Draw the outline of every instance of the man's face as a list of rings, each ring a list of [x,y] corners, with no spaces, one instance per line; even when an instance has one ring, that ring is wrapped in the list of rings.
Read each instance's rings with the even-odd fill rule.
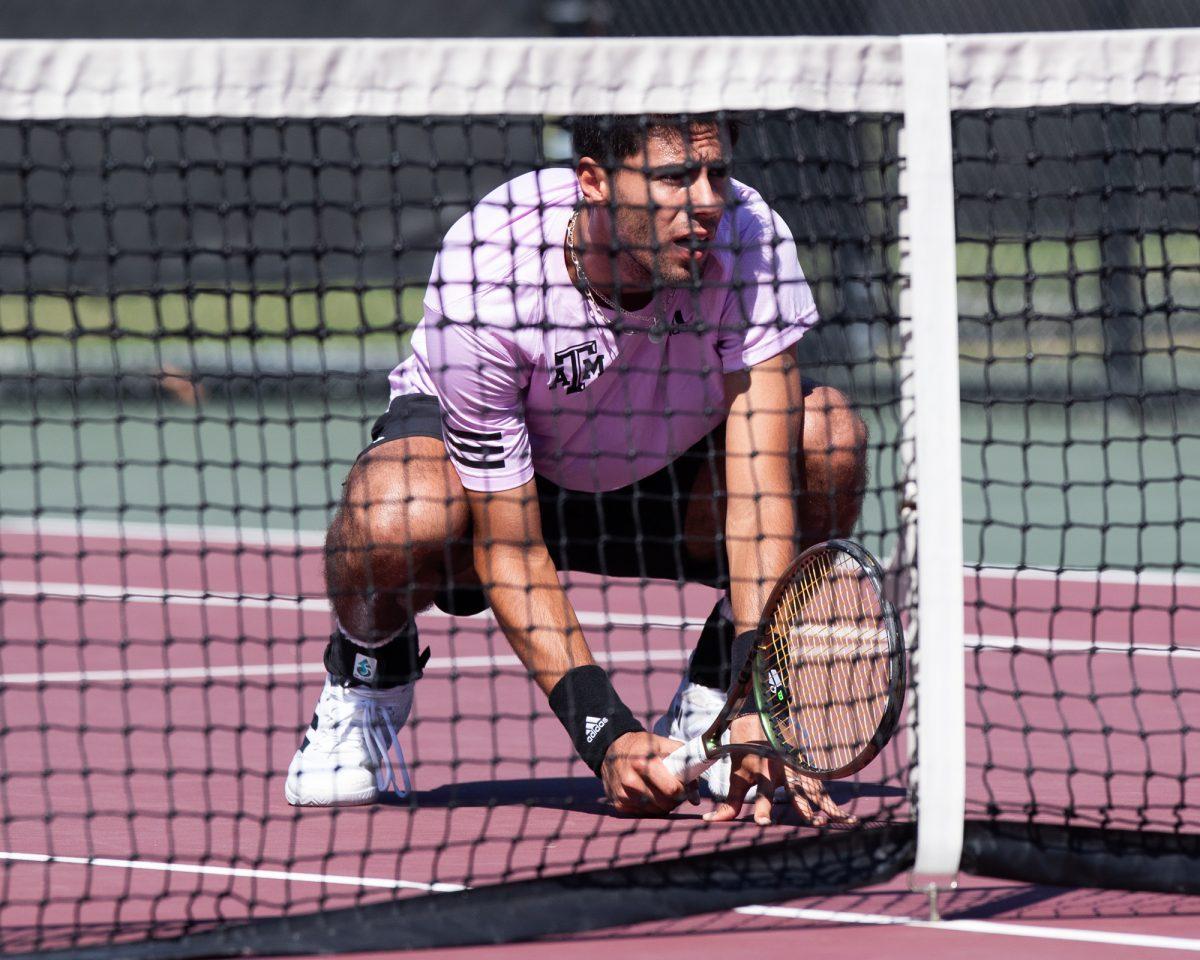
[[[726,127],[716,124],[697,124],[685,131],[669,128],[652,129],[642,150],[625,160],[610,178],[614,203],[614,233],[620,251],[616,266],[624,283],[638,287],[685,284],[698,279],[728,201],[728,172],[731,152]]]

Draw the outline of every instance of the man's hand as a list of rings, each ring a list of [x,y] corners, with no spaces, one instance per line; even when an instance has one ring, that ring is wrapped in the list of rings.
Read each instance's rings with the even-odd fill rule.
[[[754,821],[761,826],[772,823],[772,803],[776,788],[785,783],[785,768],[781,761],[752,754],[734,754],[727,800],[716,804],[713,810],[703,816],[706,821],[717,822],[735,820],[740,814],[747,794],[752,786],[758,788],[754,803]],[[826,792],[822,782],[788,772],[786,779],[793,806],[802,819],[817,826],[833,823],[855,823],[857,818],[841,809]],[[730,743],[762,742],[766,739],[758,715],[748,715],[736,718],[730,728]]]
[[[679,747],[680,743],[645,731],[628,733],[613,742],[605,756],[602,772],[605,793],[618,811],[635,815],[657,815],[668,812],[678,805],[684,794],[684,785],[668,771],[661,759]]]
[[[802,818],[817,826],[829,823],[850,824],[857,823],[857,817],[842,810],[827,792],[822,781],[800,775],[792,771],[786,771],[786,780],[792,805]]]

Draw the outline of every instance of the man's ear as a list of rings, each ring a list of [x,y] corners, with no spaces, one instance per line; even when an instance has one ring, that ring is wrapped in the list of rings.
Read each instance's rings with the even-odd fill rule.
[[[608,203],[610,196],[610,178],[608,173],[602,165],[591,157],[583,156],[575,168],[585,201],[589,204],[603,205]]]

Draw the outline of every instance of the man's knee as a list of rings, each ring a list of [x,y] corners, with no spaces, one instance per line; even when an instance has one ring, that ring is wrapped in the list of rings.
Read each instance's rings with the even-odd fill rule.
[[[331,593],[356,587],[375,590],[405,586],[431,568],[441,568],[450,562],[449,554],[466,546],[469,538],[469,511],[463,490],[440,442],[424,437],[385,444],[370,451],[355,464],[344,486],[343,498],[326,540],[326,574]]]
[[[801,524],[805,541],[811,543],[837,536],[849,536],[858,519],[865,493],[868,434],[865,422],[845,396],[838,390],[825,386],[814,386],[806,390],[803,447],[803,492],[800,498]]]
[[[868,434],[865,422],[844,394],[834,388],[826,386],[814,386],[806,390],[803,450],[807,465],[819,460],[832,474],[850,479],[862,475],[865,466]]]

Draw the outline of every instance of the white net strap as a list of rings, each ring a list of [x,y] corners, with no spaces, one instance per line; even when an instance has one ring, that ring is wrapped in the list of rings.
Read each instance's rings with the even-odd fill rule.
[[[903,110],[902,38],[763,37],[759,38],[340,40],[196,40],[0,41],[0,120],[136,116],[272,117],[689,112],[793,108],[837,112],[899,112]],[[1200,103],[1200,29],[957,36],[945,38],[952,109],[1109,103]]]

